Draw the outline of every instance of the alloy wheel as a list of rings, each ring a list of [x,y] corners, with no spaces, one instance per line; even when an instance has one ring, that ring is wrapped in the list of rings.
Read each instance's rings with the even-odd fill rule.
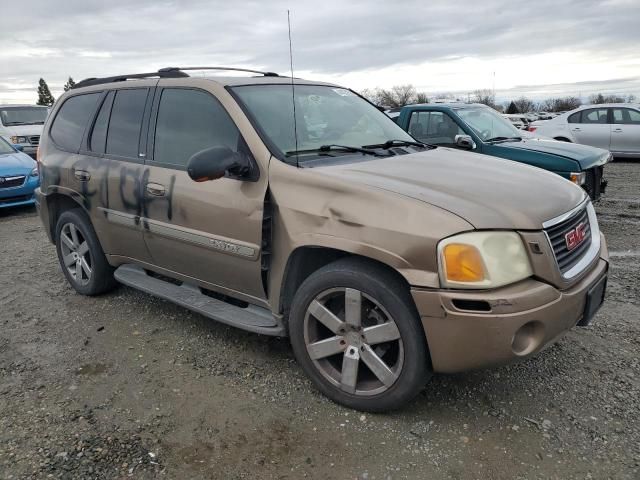
[[[72,223],[66,223],[62,228],[60,233],[61,249],[63,263],[72,278],[79,284],[84,285],[88,284],[91,279],[92,271],[92,260],[88,243],[76,225]]]
[[[314,365],[321,375],[333,385],[346,393],[362,396],[368,396],[380,394],[391,388],[400,375],[404,361],[404,349],[400,333],[394,320],[376,300],[363,292],[352,288],[333,288],[322,292],[311,301],[306,312],[304,322],[304,338],[307,351]]]

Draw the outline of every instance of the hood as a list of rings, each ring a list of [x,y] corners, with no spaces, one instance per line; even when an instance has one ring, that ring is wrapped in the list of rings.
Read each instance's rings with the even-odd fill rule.
[[[43,129],[43,125],[33,124],[35,125],[12,125],[4,126],[4,130],[3,134],[7,136],[24,136],[41,135]]]
[[[526,138],[518,142],[505,142],[492,145],[497,150],[507,150],[513,152],[532,152],[545,154],[563,158],[577,162],[581,170],[585,170],[594,166],[603,164],[608,161],[609,152],[605,150],[591,146],[540,138]]]
[[[27,155],[20,152],[14,152],[16,153],[0,154],[0,176],[29,173],[37,165],[36,161]]]
[[[315,168],[328,175],[392,192],[430,204],[453,213],[464,219],[478,229],[506,229],[541,230],[543,222],[567,212],[584,200],[585,194],[583,190],[557,175],[534,167],[503,159],[445,148],[437,148],[430,151],[333,166]]]

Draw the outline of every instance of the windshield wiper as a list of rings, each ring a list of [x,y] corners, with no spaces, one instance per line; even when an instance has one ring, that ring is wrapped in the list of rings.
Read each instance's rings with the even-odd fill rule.
[[[338,151],[342,151],[366,154],[376,156],[380,155],[374,151],[369,149],[343,145],[329,144],[331,145],[323,145],[316,149],[300,150],[289,151],[285,153],[287,157],[296,155],[314,153],[321,152]]]
[[[432,147],[432,146],[421,142],[400,140],[396,139],[392,139],[394,140],[389,140],[381,144],[367,145],[363,146],[363,148],[378,148],[387,149],[391,148],[395,146],[414,146],[426,148]]]
[[[484,141],[489,142],[494,142],[512,140],[521,141],[522,139],[522,137],[514,137],[496,136],[498,137],[493,137]]]

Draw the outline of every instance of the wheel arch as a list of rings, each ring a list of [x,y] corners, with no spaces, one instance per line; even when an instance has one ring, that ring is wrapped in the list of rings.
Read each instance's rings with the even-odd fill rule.
[[[554,140],[566,142],[570,143],[574,143],[570,139],[564,136],[556,136],[555,135]]]
[[[55,245],[56,240],[55,237],[55,231],[58,220],[61,214],[66,211],[72,209],[79,208],[86,214],[87,218],[90,218],[89,213],[84,205],[83,205],[81,197],[76,194],[55,190],[47,195],[47,206],[49,217],[49,223],[48,228],[50,233],[50,237]]]

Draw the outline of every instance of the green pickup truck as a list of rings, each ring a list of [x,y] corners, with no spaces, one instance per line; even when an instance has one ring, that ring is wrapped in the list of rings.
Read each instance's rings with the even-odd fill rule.
[[[519,130],[492,108],[479,104],[455,103],[409,105],[386,113],[399,125],[417,140],[424,143],[446,147],[462,149],[524,163],[551,171],[583,187],[588,193],[592,200],[597,200],[606,188],[607,182],[604,178],[604,165],[612,159],[609,151],[588,146],[535,137],[530,133]]]

